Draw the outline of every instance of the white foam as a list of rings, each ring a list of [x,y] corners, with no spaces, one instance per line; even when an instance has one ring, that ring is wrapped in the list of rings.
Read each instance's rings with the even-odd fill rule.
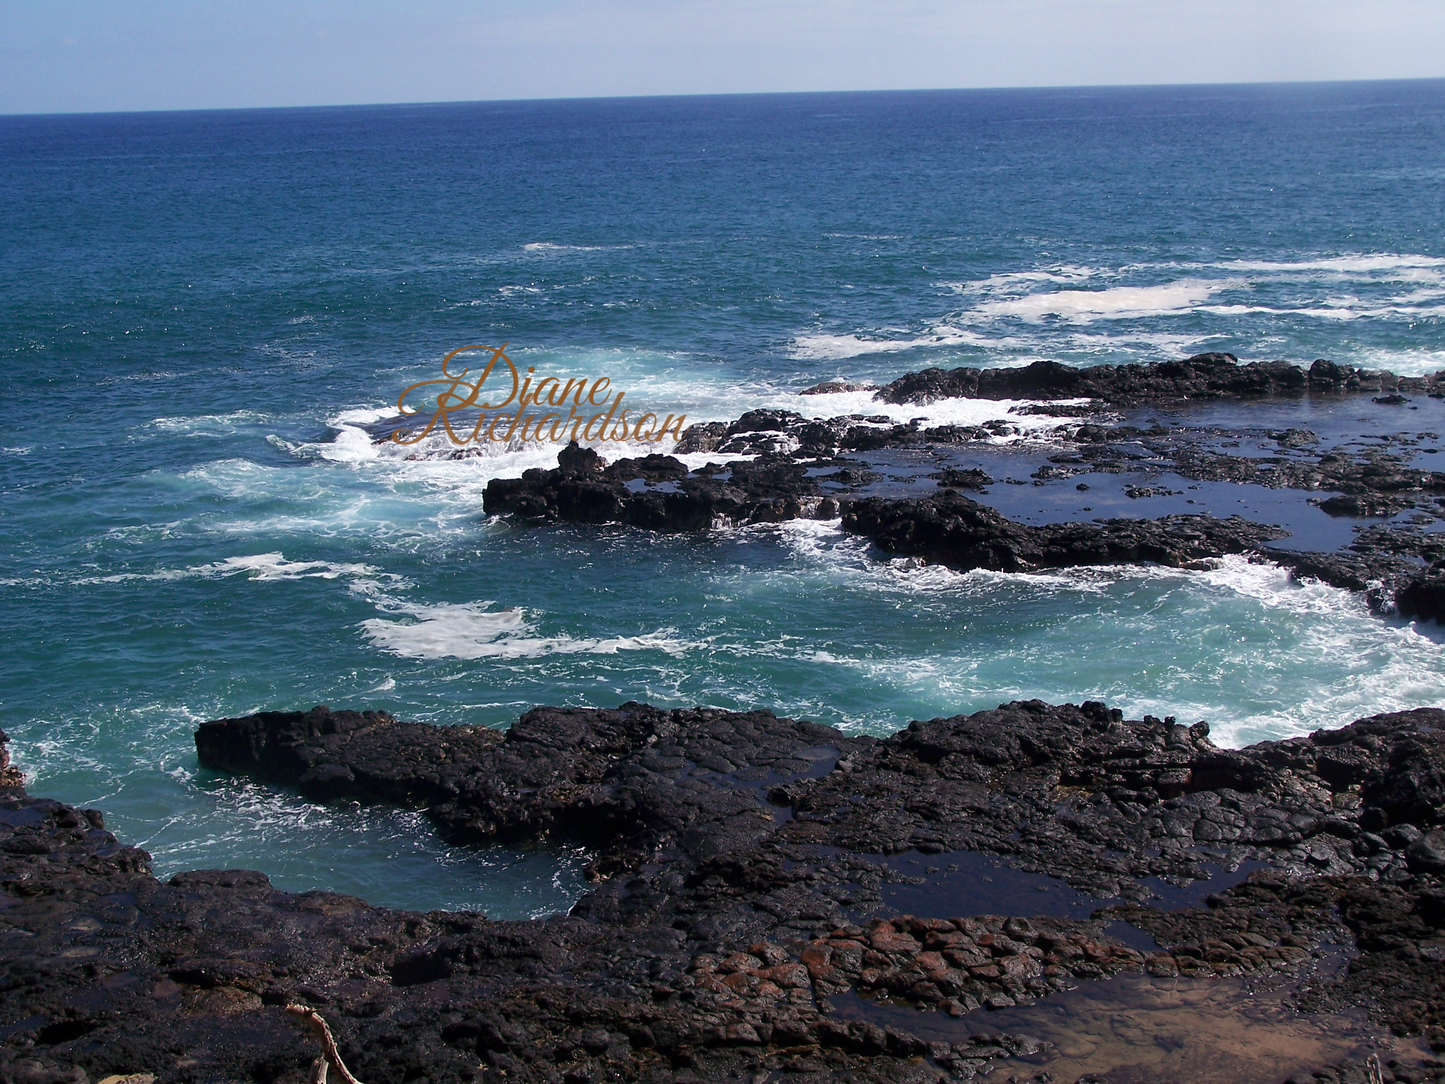
[[[803,544],[814,544],[825,540],[834,541],[849,537],[841,528],[841,517],[827,520],[796,519],[779,524],[777,528],[784,538]]]
[[[975,308],[976,313],[994,317],[1013,317],[1037,322],[1048,315],[1085,323],[1097,319],[1128,319],[1175,314],[1192,310],[1226,287],[1226,283],[1191,280],[1150,287],[1121,286],[1098,290],[1061,290],[985,302]]]
[[[758,458],[758,454],[742,453],[723,453],[715,452],[685,453],[668,453],[681,462],[690,470],[696,470],[711,463],[722,465],[737,462],[748,462]]]
[[[841,334],[816,333],[796,336],[789,349],[789,356],[801,360],[839,360],[873,354],[899,352],[921,347],[948,344],[930,335],[905,338],[866,338],[857,334]]]
[[[572,252],[587,252],[604,250],[610,246],[564,244],[548,242],[532,242],[522,245],[523,252],[545,254]]]
[[[199,436],[231,435],[244,427],[252,427],[269,422],[271,417],[259,412],[243,409],[224,414],[215,414],[191,416],[165,416],[156,418],[149,424],[152,428],[182,435]]]
[[[979,426],[992,421],[1004,421],[1016,431],[1011,434],[1000,434],[991,439],[999,443],[1027,437],[1040,437],[1058,428],[1059,420],[1050,416],[1023,414],[1024,409],[1035,404],[1030,400],[1013,399],[993,400],[965,398],[942,399],[928,404],[893,404],[876,399],[873,392],[861,391],[799,396],[795,394],[779,403],[811,419],[823,419],[858,414],[888,418],[890,424],[907,424],[917,419],[925,428],[943,425]],[[1066,400],[1065,404],[1078,404],[1087,400]]]
[[[935,284],[972,302],[974,306],[939,319],[940,345],[979,346],[991,354],[979,364],[1006,364],[1015,358],[997,356],[999,352],[1060,360],[1078,359],[1081,350],[1111,361],[1148,360],[1218,343],[1220,334],[1232,336],[1236,352],[1256,356],[1286,340],[1261,336],[1252,316],[1316,320],[1339,324],[1363,321],[1434,321],[1444,314],[1437,293],[1445,284],[1445,258],[1405,253],[1361,253],[1315,256],[1294,260],[1243,259],[1196,262],[1165,261],[1116,267],[1043,267],[995,274],[983,279]],[[804,354],[842,357],[927,345],[931,335],[900,336],[884,330],[798,339]],[[1157,332],[1140,332],[1138,322],[1143,319],[1168,320],[1193,313],[1235,322],[1238,326],[1195,336],[1167,335],[1161,343]],[[1061,329],[1100,324],[1124,327],[1083,341]],[[1346,340],[1327,353],[1329,357],[1352,361],[1370,346]],[[1385,296],[1375,296],[1390,282],[1416,287]],[[1019,331],[1020,325],[1041,328],[1032,338]]]
[[[1355,593],[1314,581],[1296,582],[1287,570],[1277,564],[1252,561],[1242,556],[1230,555],[1213,562],[1211,568],[1195,574],[1196,582],[1305,617],[1338,616],[1343,614],[1366,615],[1368,610],[1362,597]],[[1179,572],[1166,575],[1184,575]]]
[[[190,579],[213,579],[242,574],[257,582],[271,582],[316,578],[328,580],[349,577],[361,584],[369,584],[383,580],[397,584],[405,582],[401,577],[383,573],[373,566],[363,563],[315,561],[288,561],[280,551],[231,557],[220,561],[179,569],[163,569],[141,573],[130,572],[76,577],[68,582],[79,585],[117,583],[133,581],[170,581]],[[47,577],[36,583],[49,582]]]
[[[199,566],[192,571],[199,573],[211,573],[222,576],[246,572],[253,580],[269,582],[307,578],[336,579],[343,576],[372,577],[379,575],[379,570],[364,563],[337,563],[322,561],[288,561],[279,551],[263,554],[233,557],[208,565]]]
[[[374,617],[360,623],[367,637],[376,645],[399,656],[422,659],[456,658],[465,660],[488,659],[523,659],[555,655],[584,654],[609,655],[624,651],[654,650],[677,656],[696,646],[672,638],[668,629],[644,635],[605,638],[539,637],[531,634],[536,630],[519,607],[490,610],[491,603],[420,604],[390,600],[383,602],[381,608],[413,618],[409,622]]]
[[[349,425],[341,427],[335,439],[331,442],[320,446],[319,453],[325,459],[342,463],[362,463],[377,459],[381,453],[377,445],[369,433],[362,429]]]
[[[1074,285],[1114,273],[1098,268],[1074,265],[1065,265],[1053,268],[997,273],[982,279],[937,283],[939,287],[959,293],[992,293],[1017,290],[1018,286],[1039,283]]]
[[[1399,297],[1382,302],[1368,302],[1359,298],[1328,297],[1320,299],[1317,303],[1297,306],[1283,306],[1228,304],[1201,306],[1197,311],[1216,315],[1235,316],[1246,315],[1299,316],[1340,321],[1402,317],[1412,320],[1445,315],[1445,307],[1408,303]],[[1434,291],[1419,291],[1433,299],[1438,294]]]
[[[1432,349],[1402,350],[1395,348],[1367,348],[1354,351],[1349,360],[1366,368],[1385,370],[1406,376],[1419,376],[1431,374],[1445,367],[1445,349]]]
[[[1211,265],[1230,270],[1290,273],[1330,272],[1349,274],[1371,274],[1383,272],[1409,272],[1425,269],[1445,268],[1445,258],[1414,254],[1354,254],[1341,256],[1311,258],[1297,261],[1241,260],[1224,261]]]
[[[687,415],[687,425],[713,420],[730,421],[753,409],[787,410],[813,420],[852,415],[886,418],[888,424],[981,426],[987,422],[1004,422],[1009,428],[988,438],[993,444],[1044,438],[1059,426],[1057,418],[1021,414],[1029,400],[946,399],[926,405],[884,403],[868,391],[799,396],[794,388],[757,384],[727,386],[696,381],[656,380],[639,389],[650,410]],[[315,454],[334,464],[383,473],[395,486],[423,481],[452,504],[480,507],[487,480],[520,476],[528,468],[554,469],[562,444],[521,440],[472,442],[460,447],[442,432],[433,432],[414,446],[375,441],[367,431],[344,425],[333,441],[305,447],[305,454]],[[656,454],[673,454],[675,439],[659,441],[582,441],[610,461]],[[752,455],[725,455],[714,452],[680,457],[690,468],[716,462],[752,459]],[[379,409],[370,413],[390,418],[395,412]]]
[[[328,425],[337,428],[344,426],[353,426],[370,424],[397,415],[396,407],[359,407],[343,411],[328,420]]]
[[[995,345],[995,341],[972,331],[941,324],[923,334],[900,338],[891,338],[853,334],[814,333],[795,336],[789,348],[789,355],[800,360],[838,360],[874,354],[891,353],[923,348],[938,348],[968,345]]]
[[[1255,659],[1241,656],[1236,663],[1268,674],[1315,664],[1322,676],[1333,670],[1332,680],[1305,681],[1294,696],[1271,696],[1272,689],[1261,690],[1277,707],[1243,719],[1225,720],[1215,740],[1235,746],[1262,738],[1303,734],[1319,728],[1342,725],[1362,716],[1445,702],[1445,649],[1413,623],[1384,621],[1370,614],[1361,595],[1313,581],[1296,582],[1281,568],[1232,557],[1221,560],[1216,571],[1202,575],[1203,583],[1219,591],[1251,600],[1271,613],[1292,616],[1275,658]]]
[[[802,362],[861,360],[860,367],[873,376],[882,358],[909,351],[939,356],[927,364],[1019,365],[1042,359],[1076,364],[1146,362],[1213,349],[1230,349],[1246,360],[1284,360],[1307,366],[1316,356],[1413,375],[1435,371],[1444,351],[1432,350],[1433,328],[1445,314],[1445,258],[1414,253],[1313,254],[1296,260],[1226,259],[1211,261],[1158,261],[1112,267],[1050,265],[1000,272],[976,280],[936,282],[935,287],[963,301],[964,309],[941,313],[931,325],[901,329],[889,327],[805,331],[792,338],[787,352]],[[1333,336],[1328,346],[1297,344],[1280,325],[1323,324]],[[1374,325],[1394,325],[1414,349],[1378,345],[1378,337],[1389,330]],[[838,378],[856,381],[862,372],[838,371]]]

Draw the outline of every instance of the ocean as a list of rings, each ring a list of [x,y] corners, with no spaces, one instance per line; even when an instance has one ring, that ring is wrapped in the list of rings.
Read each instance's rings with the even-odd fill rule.
[[[617,527],[521,527],[482,514],[486,480],[555,464],[556,445],[489,445],[465,459],[372,442],[405,386],[437,377],[446,352],[474,342],[498,346],[537,375],[609,379],[635,406],[718,421],[757,407],[982,423],[1011,405],[970,400],[891,408],[860,392],[798,397],[824,379],[879,383],[927,366],[1151,362],[1207,350],[1305,364],[1318,357],[1416,375],[1445,367],[1445,81],[1376,84],[785,95],[0,118],[0,378],[5,410],[0,432],[0,719],[33,793],[100,808],[123,840],[149,849],[162,876],[187,868],[255,867],[286,889],[331,888],[394,907],[475,909],[510,918],[564,910],[583,890],[584,852],[449,848],[418,812],[316,803],[199,769],[191,735],[202,720],[324,703],[440,723],[504,726],[533,704],[762,707],[870,734],[1028,696],[1208,720],[1221,745],[1297,734],[1384,710],[1445,702],[1445,653],[1439,628],[1370,615],[1362,598],[1235,558],[1206,573],[1132,566],[1031,575],[965,574],[883,557],[824,520],[671,537]],[[1053,419],[1019,417],[1000,444],[1037,441]]]

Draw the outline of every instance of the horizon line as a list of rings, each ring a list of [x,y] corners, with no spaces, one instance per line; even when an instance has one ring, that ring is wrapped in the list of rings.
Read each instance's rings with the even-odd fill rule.
[[[742,91],[465,99],[432,99],[247,106],[220,106],[180,108],[18,112],[0,111],[0,119],[127,116],[212,113],[271,112],[439,106],[687,100],[691,99],[792,97],[852,95],[956,93],[1003,93],[1025,91],[1057,91],[1240,88],[1338,87],[1351,86],[1445,83],[1445,76],[1357,79],[1260,80],[1231,80],[1216,82],[1171,82],[1052,84],[1023,85],[764,91]]]

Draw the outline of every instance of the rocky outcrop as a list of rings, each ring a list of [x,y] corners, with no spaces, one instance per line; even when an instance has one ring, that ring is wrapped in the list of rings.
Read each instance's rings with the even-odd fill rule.
[[[630,702],[615,710],[538,708],[524,714],[505,732],[483,727],[442,727],[398,721],[385,713],[333,712],[321,706],[306,713],[270,713],[204,723],[196,732],[197,751],[204,766],[290,784],[315,799],[358,798],[424,808],[451,839],[461,842],[527,842],[562,837],[598,848],[603,855],[593,867],[594,875],[631,867],[668,848],[688,848],[697,837],[708,852],[754,839],[772,821],[763,791],[830,768],[838,757],[870,742],[810,723],[778,718],[770,712],[734,713],[705,709],[668,711]]]
[[[1334,553],[1259,548],[1286,532],[1264,524],[1187,514],[1148,520],[1094,520],[1036,526],[1010,520],[987,504],[995,478],[976,466],[957,466],[956,446],[1016,434],[1018,424],[1002,418],[977,426],[902,424],[880,415],[811,420],[788,410],[755,410],[732,422],[693,426],[678,444],[678,453],[754,457],[690,469],[678,458],[659,455],[608,463],[593,451],[572,445],[561,453],[557,470],[528,470],[521,479],[493,480],[486,489],[484,511],[533,522],[620,523],[661,531],[700,531],[723,526],[840,517],[844,529],[867,536],[885,553],[919,557],[963,569],[1015,570],[1150,561],[1180,567],[1224,554],[1257,552],[1305,576],[1364,593],[1378,612],[1445,620],[1445,545],[1419,526],[1445,516],[1445,472],[1423,469],[1434,433],[1400,431],[1329,443],[1310,430],[1108,424],[1088,407],[1089,420],[1059,424],[1049,435],[1063,446],[1030,474],[1037,487],[1089,473],[1161,476],[1318,493],[1308,501],[1330,517],[1394,518],[1388,530],[1361,528],[1353,542]],[[1392,387],[1442,396],[1440,376],[1406,379],[1318,362],[1308,372],[1281,365],[1240,366],[1226,355],[1200,355],[1181,363],[1077,370],[1042,364],[1019,370],[991,370],[1010,394],[1099,392],[1124,400],[1290,393],[1338,394]],[[897,389],[978,393],[976,369],[901,377]],[[1127,484],[1121,490],[1132,499],[1180,496],[1176,486]],[[938,487],[924,494],[907,470],[925,471]],[[977,492],[977,502],[960,496],[960,490]]]
[[[976,850],[1011,855],[1103,897],[1137,891],[1129,882],[1152,876],[1197,876],[1199,861],[1215,860],[1230,866],[1255,857],[1282,863],[1289,868],[1368,878],[1370,869],[1391,884],[1411,880],[1406,847],[1445,815],[1431,804],[1439,786],[1432,765],[1445,762],[1445,710],[1429,709],[1371,717],[1343,729],[1236,750],[1217,749],[1208,739],[1208,725],[1185,726],[1167,718],[1128,722],[1099,703],[1054,707],[1033,700],[970,716],[913,723],[897,735],[843,761],[830,776],[789,790],[796,812],[786,831],[800,834],[811,822],[825,824],[829,842],[861,851],[891,853],[910,849],[928,853]],[[900,776],[908,780],[910,798],[899,802]],[[1080,795],[1059,806],[1060,793]]]
[[[1395,595],[1395,604],[1401,616],[1426,618],[1439,623],[1445,623],[1445,560],[1435,560],[1424,570],[1409,578]]]
[[[687,867],[680,885],[661,876],[628,884],[629,914],[689,912],[694,936],[739,945],[809,928],[809,913],[844,919],[828,895],[839,884],[857,882],[861,868],[850,856],[835,862],[810,850],[838,848],[849,856],[967,851],[1006,855],[1026,868],[1049,872],[1099,897],[1148,895],[1147,878],[1201,876],[1204,861],[1230,866],[1265,859],[1296,876],[1322,874],[1404,885],[1430,873],[1428,856],[1409,856],[1410,845],[1445,824],[1445,710],[1429,709],[1373,717],[1339,730],[1232,751],[1211,744],[1207,727],[1148,717],[1132,722],[1098,703],[1057,707],[1030,700],[967,716],[916,723],[882,741],[756,713],[662,711],[633,703],[618,709],[537,709],[518,722],[514,753],[479,762],[494,788],[532,797],[548,813],[524,821],[539,837],[598,838],[575,810],[622,827],[610,808],[634,810],[628,846],[615,849],[614,871],[667,859]],[[386,793],[418,793],[415,777],[441,781],[429,811],[445,827],[479,808],[478,823],[496,823],[494,797],[464,791],[453,776],[406,752],[445,741],[449,729],[393,723],[340,740],[326,733],[328,711],[218,721],[197,734],[204,762],[211,763],[217,735],[266,731],[297,747],[295,782],[323,763],[370,775],[369,765],[399,764]],[[600,888],[578,911],[600,915],[618,905]],[[572,747],[584,750],[581,772],[566,765]],[[772,917],[747,918],[741,900]]]
[[[1099,703],[1053,706],[1030,700],[971,715],[913,723],[889,739],[848,737],[831,728],[757,712],[663,709],[632,703],[616,709],[534,708],[505,732],[398,722],[383,713],[330,712],[272,713],[205,723],[196,734],[203,765],[290,783],[314,798],[354,797],[423,807],[454,839],[521,841],[563,838],[613,849],[606,875],[664,857],[690,864],[693,889],[766,841],[843,847],[858,853],[973,851],[1012,855],[1102,896],[1142,892],[1134,881],[1153,876],[1196,876],[1206,856],[1239,862],[1263,856],[1344,875],[1389,866],[1393,878],[1407,862],[1399,855],[1372,866],[1352,841],[1407,822],[1423,833],[1445,819],[1445,788],[1431,765],[1445,764],[1445,710],[1431,709],[1375,717],[1336,731],[1234,751],[1215,748],[1204,724],[1189,727],[1151,717],[1131,723]],[[1056,807],[1059,787],[1094,796],[1066,812]],[[1160,838],[1174,841],[1154,855]]]
[[[654,530],[683,531],[704,530],[721,523],[781,522],[817,513],[825,518],[836,514],[836,503],[822,501],[804,466],[774,455],[752,462],[740,462],[694,473],[673,457],[655,455],[608,464],[593,450],[580,448],[575,442],[559,454],[559,466],[556,470],[529,469],[518,479],[491,479],[484,493],[484,512],[489,515],[509,515],[528,520],[626,524]]]
[[[1170,516],[1155,520],[1115,520],[1035,526],[1013,522],[992,509],[958,493],[947,491],[935,497],[900,500],[869,498],[849,502],[842,516],[843,528],[868,538],[885,553],[919,557],[960,570],[980,568],[1003,571],[1146,562],[1181,567],[1206,558],[1248,551],[1288,533],[1233,517],[1227,520],[1201,515]]]
[[[1424,378],[1410,378],[1317,360],[1308,369],[1282,362],[1255,362],[1241,365],[1233,354],[1215,352],[1196,355],[1180,361],[1078,368],[1047,360],[1016,368],[983,369],[963,367],[947,371],[935,368],[907,374],[878,390],[878,398],[889,403],[926,403],[948,398],[1011,399],[1092,399],[1109,405],[1128,406],[1152,401],[1231,399],[1330,394],[1443,394],[1440,373]]]
[[[958,959],[1000,960],[961,973],[960,1007],[977,991],[999,1001],[1030,987],[1047,992],[1100,959],[1110,971],[1138,963],[1134,954],[1078,922],[962,919],[956,924],[900,920],[819,932],[823,948],[758,942],[730,951],[697,952],[683,933],[662,924],[601,924],[572,916],[532,922],[492,922],[479,915],[390,911],[327,892],[278,892],[259,872],[198,870],[158,882],[143,851],[118,845],[93,813],[34,798],[0,801],[0,900],[3,906],[0,1073],[8,1084],[73,1084],[144,1071],[166,1084],[220,1079],[302,1084],[315,1051],[310,1038],[286,1017],[285,1006],[298,1001],[320,1009],[336,1033],[340,1055],[360,1080],[385,1084],[572,1079],[669,1080],[734,1079],[758,1072],[849,1073],[863,1081],[916,1080],[920,1063],[978,1071],[1008,1054],[1037,1052],[1038,1043],[997,1033],[955,1043],[925,1042],[904,1030],[826,1014],[815,999],[813,971],[827,990],[873,980],[850,965],[885,950],[921,975],[935,973],[936,944]]]
[[[810,989],[824,996],[857,990],[860,995],[942,1012],[956,1018],[983,1007],[999,1009],[1073,987],[1072,979],[1096,979],[1143,967],[1144,954],[1072,922],[1049,916],[1029,918],[988,915],[948,919],[905,916],[874,920],[866,927],[850,923],[794,947],[796,955],[776,945],[761,943],[725,957],[699,955],[688,970],[694,987],[726,998],[778,1000],[788,989]]]

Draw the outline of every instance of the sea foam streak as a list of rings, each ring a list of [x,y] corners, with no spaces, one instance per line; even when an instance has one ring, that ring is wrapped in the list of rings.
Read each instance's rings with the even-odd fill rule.
[[[1327,272],[1348,275],[1378,275],[1414,278],[1419,271],[1445,270],[1445,258],[1414,254],[1358,254],[1344,256],[1306,259],[1297,261],[1231,260],[1210,265],[1228,270],[1274,272],[1289,274],[1307,274],[1313,272]]]
[[[806,334],[795,337],[789,349],[790,356],[801,360],[839,360],[873,354],[893,353],[921,348],[934,348],[964,345],[982,345],[987,342],[986,338],[970,331],[940,326],[923,334],[905,338],[873,337],[866,338],[856,334]]]
[[[990,301],[977,306],[974,312],[987,316],[1016,317],[1034,322],[1049,316],[1084,322],[1100,319],[1134,319],[1189,311],[1227,287],[1224,283],[1181,281],[1153,287],[1117,287],[1100,290],[1072,289],[1030,294],[1020,298]]]
[[[400,621],[377,618],[365,620],[360,625],[372,643],[400,656],[422,659],[521,659],[552,655],[581,654],[608,655],[623,651],[655,650],[678,656],[692,645],[670,638],[668,629],[645,635],[606,638],[540,637],[527,635],[535,630],[518,607],[489,611],[491,603],[419,604],[390,600],[382,603],[383,609],[405,615],[415,620]]]
[[[132,581],[170,581],[190,579],[211,579],[246,573],[250,579],[260,582],[276,582],[288,580],[319,578],[329,580],[348,576],[369,582],[381,578],[398,580],[398,577],[387,577],[374,567],[364,563],[313,561],[288,561],[279,551],[261,554],[231,557],[220,561],[178,569],[163,569],[147,572],[127,572],[73,577],[65,582],[77,585],[121,583]],[[36,587],[51,581],[47,577],[33,580]]]

